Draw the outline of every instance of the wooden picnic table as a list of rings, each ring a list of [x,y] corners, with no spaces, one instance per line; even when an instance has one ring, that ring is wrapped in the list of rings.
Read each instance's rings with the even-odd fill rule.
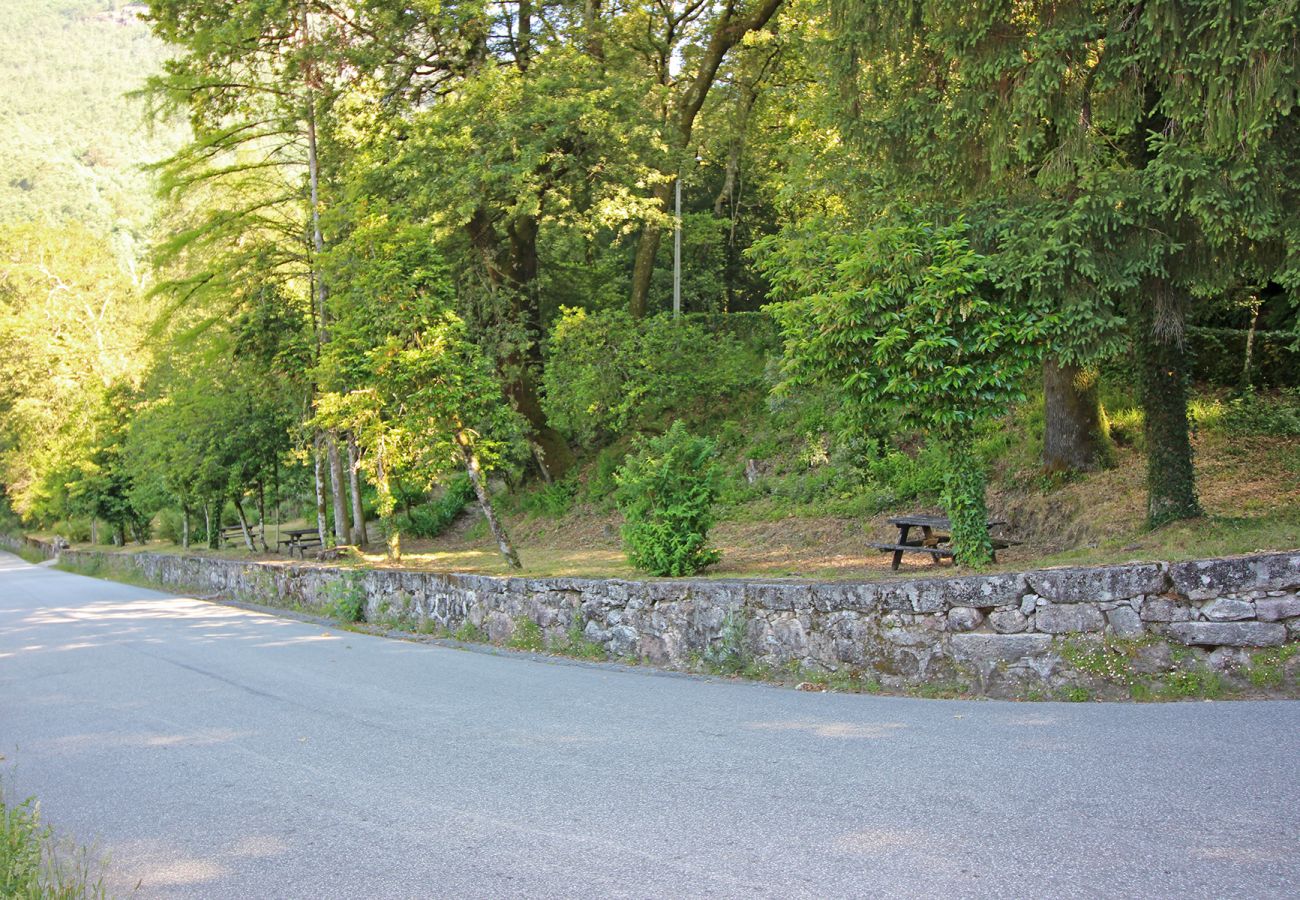
[[[243,526],[238,524],[234,525],[221,527],[219,531],[219,544],[223,546],[228,544],[234,545],[239,543],[243,536]],[[263,526],[259,525],[255,527],[249,526],[249,533],[250,537],[257,536],[259,539],[262,535],[262,530]]]
[[[951,523],[948,517],[918,514],[890,518],[888,522],[899,529],[898,541],[892,544],[874,543],[870,545],[882,552],[893,552],[892,570],[898,570],[904,553],[913,552],[930,554],[933,564],[938,565],[941,558],[954,556],[951,547]],[[997,549],[1004,549],[1014,543],[1004,538],[993,538],[994,562]],[[1006,520],[990,519],[987,524],[990,529],[1006,525]],[[922,535],[919,539],[909,539],[912,528],[920,528]]]
[[[285,547],[291,558],[297,549],[300,558],[305,558],[305,549],[309,547],[317,547],[322,546],[318,529],[314,528],[288,529],[280,531],[281,536],[276,548]]]

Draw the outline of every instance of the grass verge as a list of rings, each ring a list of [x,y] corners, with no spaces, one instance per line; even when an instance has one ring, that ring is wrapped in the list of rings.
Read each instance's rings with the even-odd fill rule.
[[[74,900],[109,897],[103,878],[103,863],[84,848],[57,837],[51,827],[42,821],[39,805],[33,797],[13,803],[0,792],[0,896],[9,900]]]

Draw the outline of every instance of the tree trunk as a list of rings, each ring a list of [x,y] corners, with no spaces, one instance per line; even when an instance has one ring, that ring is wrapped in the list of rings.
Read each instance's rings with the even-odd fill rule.
[[[213,531],[211,523],[211,505],[210,501],[205,501],[203,507],[205,523],[205,537],[208,547],[212,548],[212,537]]]
[[[1176,520],[1196,517],[1202,514],[1197,497],[1189,427],[1187,388],[1188,368],[1184,343],[1184,308],[1172,285],[1162,279],[1154,279],[1148,286],[1147,296],[1139,297],[1134,318],[1137,329],[1134,339],[1142,404],[1145,412],[1145,432],[1147,449],[1148,523],[1154,527]]]
[[[1098,379],[1096,370],[1050,359],[1043,366],[1045,417],[1043,460],[1047,473],[1080,472],[1092,471],[1107,466],[1110,456],[1110,447],[1098,395]]]
[[[316,509],[318,521],[318,534],[322,547],[328,546],[328,520],[324,489],[322,442],[321,434],[317,433],[314,438],[314,472],[316,503]]]
[[[527,348],[509,351],[498,363],[507,395],[516,409],[529,423],[532,440],[539,453],[538,465],[546,481],[558,479],[573,465],[575,457],[561,434],[549,425],[541,404],[535,376],[542,363],[540,352],[541,320],[537,289],[538,258],[537,243],[538,226],[535,216],[521,216],[507,226],[509,250],[507,259],[502,247],[503,243],[489,213],[482,207],[476,210],[467,226],[468,238],[482,259],[488,285],[494,300],[494,315],[503,316],[500,292],[508,292],[509,315],[513,316],[515,325],[522,325],[528,340]]]
[[[341,459],[335,436],[330,434],[326,436],[327,446],[332,504],[334,519],[334,532],[337,545],[347,545],[350,541],[350,532],[345,495],[345,483]]]
[[[237,495],[232,497],[237,514],[243,537],[247,548],[250,553],[256,552],[247,518],[240,499]]]
[[[182,505],[182,512],[183,517],[182,528],[182,547],[187,550],[190,545],[190,511],[188,505]]]
[[[348,438],[348,462],[351,498],[352,502],[352,543],[360,548],[368,543],[368,538],[362,502],[362,497],[359,470],[359,451],[355,435],[349,431]]]
[[[518,569],[522,567],[517,554],[511,543],[503,525],[499,520],[483,477],[478,459],[469,436],[463,428],[458,428],[455,438],[472,485],[481,508],[503,557],[512,568]]]
[[[1249,390],[1253,382],[1252,374],[1254,345],[1260,316],[1261,305],[1256,297],[1251,304],[1252,314],[1251,323],[1247,334],[1241,382],[1241,387],[1245,390]]]
[[[267,553],[269,550],[266,539],[266,518],[265,487],[263,483],[259,481],[258,486],[259,539],[260,540],[262,552]]]
[[[643,318],[648,312],[648,297],[651,285],[655,262],[662,237],[661,227],[651,224],[643,229],[637,247],[633,271],[629,312],[635,318]],[[653,195],[657,208],[667,212],[671,189],[670,183],[666,181],[654,186]]]
[[[98,545],[98,521],[96,517],[92,517],[91,522],[91,541],[92,545]]]

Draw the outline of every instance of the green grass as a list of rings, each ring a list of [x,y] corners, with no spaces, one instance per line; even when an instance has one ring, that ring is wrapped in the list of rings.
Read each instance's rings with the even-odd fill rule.
[[[544,635],[539,625],[530,619],[520,617],[514,623],[514,630],[507,644],[510,649],[532,652],[543,652],[546,648],[546,643]]]
[[[12,803],[0,795],[0,896],[8,900],[80,900],[84,898],[101,898],[109,896],[103,884],[102,865],[84,849],[58,839],[51,828],[41,820],[39,804],[32,798]]]

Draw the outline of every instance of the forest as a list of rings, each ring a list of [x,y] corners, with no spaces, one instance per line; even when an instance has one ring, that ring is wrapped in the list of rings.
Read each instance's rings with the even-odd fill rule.
[[[87,543],[260,556],[307,545],[347,562],[506,572],[864,576],[889,562],[867,542],[889,534],[888,516],[923,510],[949,518],[956,565],[993,565],[997,518],[1014,539],[997,563],[1226,552],[1300,544],[1300,7],[1292,0],[1101,0],[1061,3],[827,0],[2,0],[9,31],[0,40],[0,526]]]

